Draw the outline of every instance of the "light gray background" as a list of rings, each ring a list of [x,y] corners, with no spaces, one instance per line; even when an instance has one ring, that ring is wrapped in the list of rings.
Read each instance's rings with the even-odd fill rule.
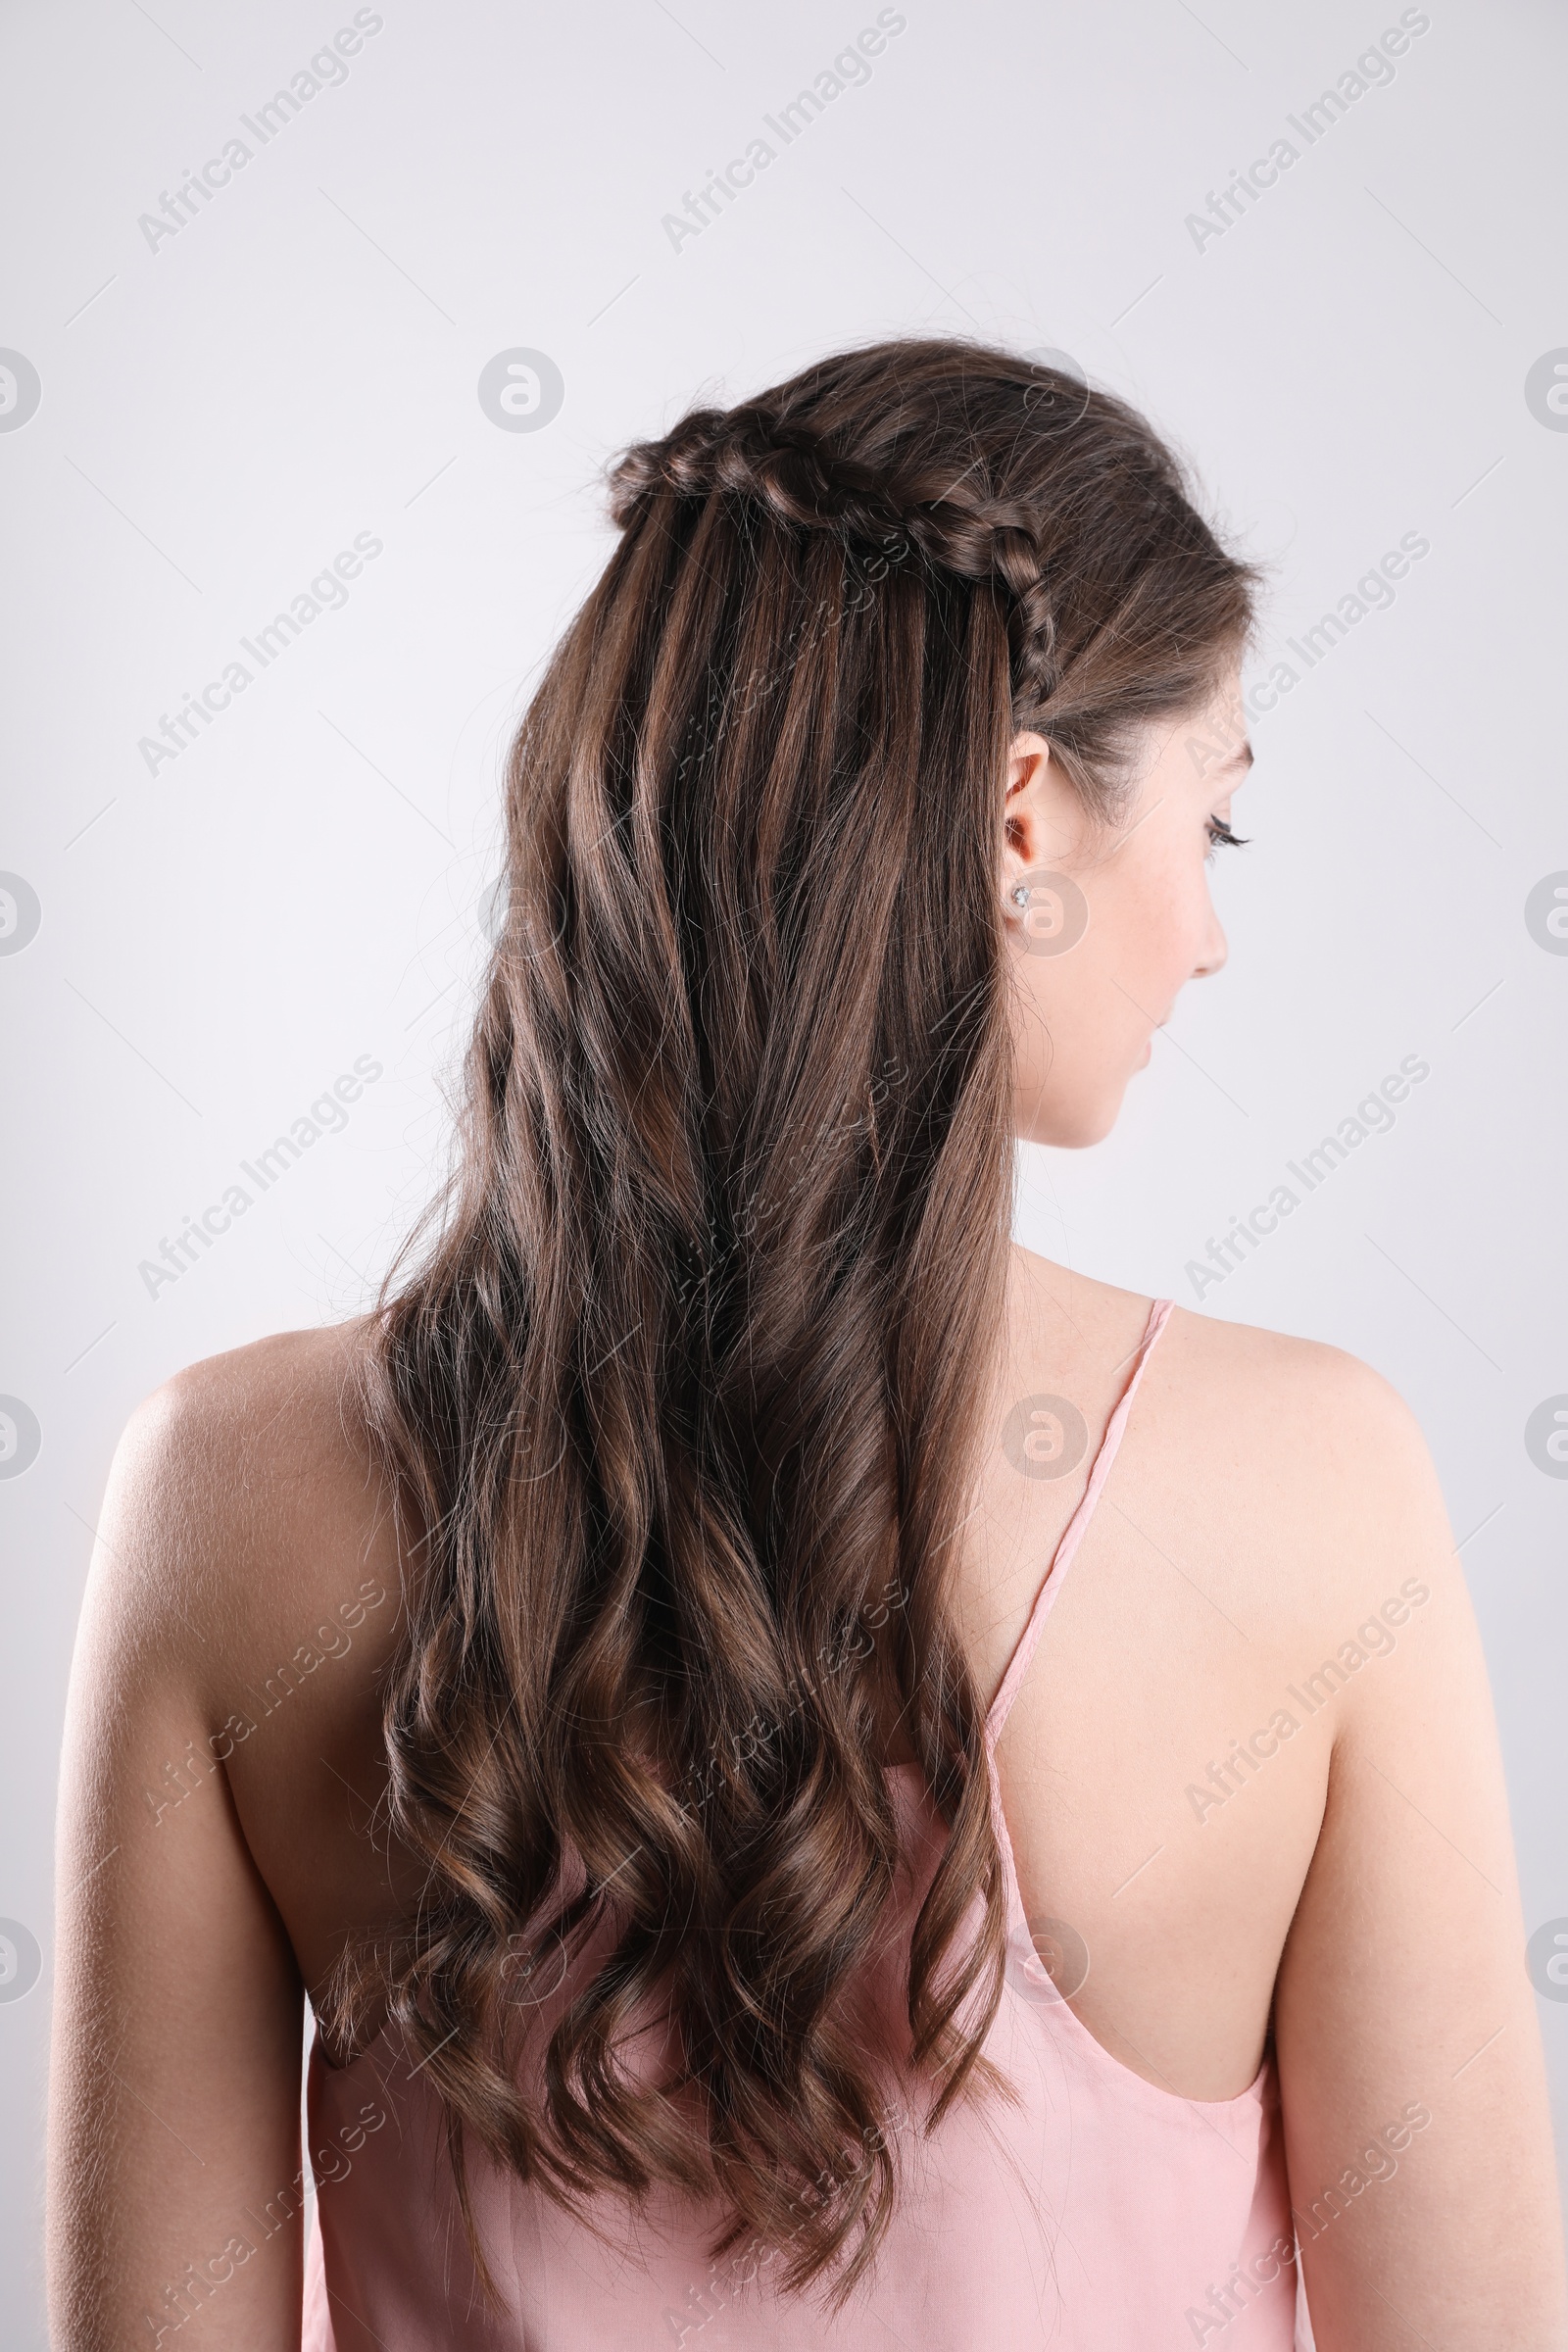
[[[1436,0],[1406,55],[1229,230],[1198,247],[1185,219],[1276,137],[1391,24],[1397,6],[1155,0],[1101,8],[908,0],[906,30],[707,230],[674,248],[661,221],[876,18],[870,0],[804,0],[790,11],[653,0],[549,11],[390,0],[341,86],[322,90],[178,233],[150,248],[137,222],[353,19],[351,6],[90,0],[5,12],[1,172],[13,252],[0,333],[41,375],[39,412],[0,441],[8,693],[0,861],[38,893],[38,936],[0,962],[8,1146],[0,1386],[37,1413],[42,1451],[0,1491],[5,1601],[1,1908],[40,1936],[44,1979],[0,2014],[5,2341],[43,2345],[38,2239],[57,1752],[73,1630],[111,1447],[134,1401],[192,1358],[357,1308],[426,1191],[443,1131],[442,1095],[483,953],[478,907],[497,867],[497,762],[537,664],[608,552],[596,473],[610,451],[703,397],[737,398],[845,341],[932,328],[1060,350],[1144,408],[1192,456],[1221,522],[1275,567],[1270,645],[1298,634],[1408,531],[1432,552],[1254,730],[1260,762],[1236,817],[1256,846],[1215,868],[1232,963],[1185,998],[1111,1140],[1088,1153],[1022,1152],[1019,1235],[1095,1275],[1195,1303],[1188,1263],[1408,1054],[1431,1078],[1246,1264],[1203,1298],[1204,1310],[1328,1340],[1370,1360],[1411,1400],[1438,1461],[1493,1664],[1532,1929],[1568,1913],[1560,1799],[1568,1489],[1526,1456],[1526,1416],[1567,1386],[1561,1062],[1568,963],[1526,932],[1526,894],[1568,861],[1559,645],[1568,441],[1526,407],[1526,371],[1568,338],[1561,239],[1564,21],[1542,6]],[[351,1113],[177,1281],[150,1296],[137,1267],[364,1054],[385,1066]],[[151,775],[137,744],[363,531],[384,553],[196,742]],[[543,349],[564,375],[562,413],[539,432],[498,431],[477,401],[480,368],[511,346]],[[1568,2126],[1568,2003],[1541,2002],[1562,2121]]]

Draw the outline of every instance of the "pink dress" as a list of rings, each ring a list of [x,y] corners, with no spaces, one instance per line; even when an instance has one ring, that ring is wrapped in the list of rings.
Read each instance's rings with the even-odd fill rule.
[[[1172,1304],[1156,1299],[1133,1371],[986,1722],[993,1814],[1007,1878],[1006,1989],[984,2048],[1021,2093],[1017,2102],[958,2103],[929,2139],[895,2113],[904,2192],[873,2269],[837,2318],[808,2292],[791,2299],[776,2286],[778,2266],[740,2247],[714,2265],[708,2257],[714,2217],[655,2199],[639,2209],[607,2202],[596,2231],[477,2152],[468,2159],[474,2215],[508,2309],[487,2308],[474,2277],[447,2167],[440,2100],[385,2034],[343,2070],[326,2065],[318,2040],[309,2069],[309,2141],[318,2186],[306,2278],[303,2352],[1006,2352],[1026,2345],[1060,2352],[1174,2352],[1198,2343],[1224,2352],[1288,2352],[1312,2343],[1297,2265],[1272,2052],[1247,2090],[1225,2101],[1193,2101],[1152,2085],[1109,2056],[1074,2014],[1038,1958],[1020,1896],[995,1762],[996,1742],[1112,1464],[1142,1370]],[[913,1767],[893,1771],[922,1892],[945,1833]]]

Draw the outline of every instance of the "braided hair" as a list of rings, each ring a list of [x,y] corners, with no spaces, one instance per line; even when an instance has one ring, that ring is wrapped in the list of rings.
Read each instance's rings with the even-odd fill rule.
[[[451,2158],[482,2278],[491,2276],[467,2200],[465,2149],[475,2145],[561,2203],[592,2214],[601,2195],[696,2199],[721,2251],[743,2238],[777,2255],[781,2290],[847,2296],[877,2253],[904,2178],[890,2103],[935,2130],[956,2099],[1007,2094],[982,2045],[1001,1995],[1005,1911],[977,1692],[948,1598],[949,1566],[970,1506],[1004,1297],[1012,1179],[1011,1048],[999,877],[1006,751],[1018,727],[1038,727],[1095,812],[1115,811],[1141,721],[1200,703],[1249,628],[1251,575],[1212,535],[1150,424],[1114,397],[1004,352],[932,338],[841,353],[728,412],[707,407],[626,451],[610,474],[618,542],[527,710],[508,762],[508,900],[468,1056],[460,1157],[424,1245],[390,1279],[367,1359],[367,1411],[396,1500],[406,1558],[405,1642],[386,1690],[387,1812],[424,1889],[407,1932],[347,1955],[330,2020],[350,2045],[387,2018],[447,2106]],[[882,1761],[897,1723],[944,1834],[917,1870]],[[651,2014],[665,2028],[653,2073],[628,2065],[626,2036]]]
[[[878,414],[862,405],[860,378],[886,370],[883,346],[820,365],[777,391],[730,410],[693,409],[662,439],[632,443],[610,471],[610,514],[623,531],[636,531],[662,501],[746,500],[780,526],[919,559],[927,565],[995,591],[1005,612],[1013,726],[1046,729],[1091,804],[1107,816],[1114,803],[1112,744],[1123,745],[1143,720],[1199,700],[1250,625],[1251,573],[1217,547],[1173,455],[1134,410],[1050,366],[963,346],[893,346],[918,360]],[[963,375],[969,432],[955,448],[947,409],[955,371]],[[1160,633],[1148,622],[1161,606],[1167,622],[1162,661],[1149,661]],[[943,382],[930,382],[931,363],[945,364]]]

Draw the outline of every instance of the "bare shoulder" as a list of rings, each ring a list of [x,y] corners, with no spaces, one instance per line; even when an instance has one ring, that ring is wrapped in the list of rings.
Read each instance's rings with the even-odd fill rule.
[[[1234,1416],[1254,1443],[1285,1447],[1307,1446],[1327,1467],[1322,1448],[1347,1467],[1358,1449],[1422,1443],[1414,1417],[1395,1387],[1369,1363],[1335,1346],[1246,1324],[1226,1322],[1174,1304],[1159,1354],[1164,1364],[1180,1371],[1172,1393],[1189,1396],[1196,1409]]]
[[[277,1334],[200,1361],[173,1375],[139,1405],[127,1428],[127,1443],[134,1452],[155,1451],[160,1469],[202,1473],[219,1487],[242,1484],[264,1464],[305,1475],[343,1468],[363,1447],[358,1401],[358,1376],[369,1329],[366,1320]],[[280,1441],[289,1450],[286,1465],[275,1452]]]
[[[167,1665],[188,1667],[191,1684],[219,1701],[255,1654],[271,1653],[284,1636],[327,1611],[369,1572],[387,1573],[394,1557],[389,1512],[364,1421],[360,1379],[369,1325],[358,1323],[279,1334],[200,1362],[174,1375],[136,1408],[116,1451],[88,1599],[90,1613],[113,1623],[119,1643],[155,1649]]]
[[[1192,1444],[1220,1442],[1222,1430],[1231,1430],[1273,1460],[1281,1453],[1310,1454],[1320,1470],[1349,1466],[1358,1453],[1381,1459],[1402,1452],[1405,1465],[1424,1452],[1418,1426],[1396,1390],[1370,1365],[1334,1346],[1194,1312],[1173,1304],[1164,1335],[1149,1366],[1143,1419],[1158,1397],[1157,1414]],[[1055,1361],[1086,1355],[1120,1369],[1127,1350],[1143,1334],[1152,1302],[1147,1296],[1094,1279],[1014,1246],[1019,1318],[1046,1312],[1056,1327],[1051,1349]]]
[[[1415,1414],[1395,1387],[1368,1363],[1334,1346],[1175,1309],[1148,1370],[1140,1402],[1142,1441],[1131,1465],[1145,1493],[1168,1494],[1172,1513],[1249,1628],[1262,1626],[1294,1647],[1355,1646],[1354,1629],[1387,1608],[1401,1623],[1401,1586],[1420,1587],[1422,1609],[1430,1596],[1467,1617],[1463,1581],[1438,1475]]]
[[[1367,1362],[1332,1345],[1244,1324],[1225,1322],[1173,1305],[1162,1344],[1152,1365],[1150,1386],[1162,1415],[1180,1423],[1189,1442],[1202,1437],[1215,1459],[1238,1470],[1249,1457],[1263,1477],[1307,1481],[1325,1499],[1370,1479],[1374,1488],[1431,1476],[1430,1458],[1415,1415],[1394,1385]]]

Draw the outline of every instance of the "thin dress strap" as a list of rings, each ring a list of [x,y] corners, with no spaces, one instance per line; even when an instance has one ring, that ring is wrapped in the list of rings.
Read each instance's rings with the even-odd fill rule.
[[[1098,1503],[1118,1449],[1136,1391],[1152,1348],[1175,1303],[1169,1298],[1154,1299],[1130,1378],[1105,1429],[1085,1493],[1059,1540],[1026,1624],[986,1719],[986,1740],[992,1747],[998,1740],[1042,1634],[1045,1623]]]

